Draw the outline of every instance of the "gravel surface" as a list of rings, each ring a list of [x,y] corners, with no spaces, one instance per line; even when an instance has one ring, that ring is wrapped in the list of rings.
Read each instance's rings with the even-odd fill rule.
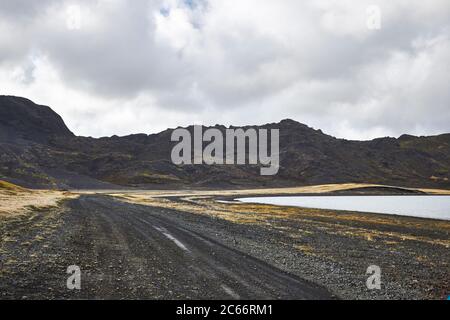
[[[0,298],[7,299],[137,299],[247,299],[258,298],[303,299],[445,299],[450,291],[449,222],[426,219],[308,209],[216,203],[211,199],[196,201],[173,197],[167,200],[167,207],[127,203],[111,197],[91,195],[66,202],[62,207],[37,210],[29,214],[0,220]],[[66,288],[67,268],[71,265],[79,265],[82,271],[82,289],[70,291]],[[369,290],[366,285],[367,267],[374,264],[381,268],[382,290]]]
[[[203,299],[329,299],[333,296],[324,288],[274,267],[262,261],[197,232],[186,225],[178,225],[176,220],[167,219],[173,214],[164,209],[123,203],[109,197],[97,196],[84,196],[68,203],[64,213],[46,212],[37,213],[27,220],[11,222],[5,230],[14,240],[3,243],[2,260],[6,260],[0,276],[0,291],[3,299]],[[81,290],[68,290],[66,286],[66,268],[74,264],[81,269]],[[40,234],[44,220],[46,225],[55,228],[37,241],[34,234]],[[22,233],[14,232],[22,222]]]

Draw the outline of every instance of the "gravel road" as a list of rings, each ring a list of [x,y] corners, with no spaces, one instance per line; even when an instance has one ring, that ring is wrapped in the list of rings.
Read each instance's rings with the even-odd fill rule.
[[[61,212],[50,212],[44,210],[33,215],[28,219],[18,219],[4,225],[2,231],[9,235],[9,241],[3,241],[0,269],[0,294],[3,299],[17,298],[22,299],[182,299],[328,299],[334,297],[326,289],[272,266],[265,262],[217,241],[194,228],[170,218],[170,209],[141,206],[121,202],[110,197],[91,195],[67,202]],[[66,286],[67,275],[66,270],[71,264],[81,268],[81,290],[68,290]]]

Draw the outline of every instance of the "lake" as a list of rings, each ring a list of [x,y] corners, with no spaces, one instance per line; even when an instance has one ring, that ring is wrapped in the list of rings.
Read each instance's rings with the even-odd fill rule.
[[[375,213],[389,214],[446,220],[450,220],[450,196],[280,196],[276,197],[256,197],[235,199],[241,202],[303,207],[310,208],[353,211]]]

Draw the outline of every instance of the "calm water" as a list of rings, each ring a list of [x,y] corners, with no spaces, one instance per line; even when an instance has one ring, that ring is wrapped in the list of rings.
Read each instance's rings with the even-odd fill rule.
[[[248,203],[258,203],[278,205],[294,206],[310,208],[327,209],[355,211],[376,213],[393,214],[409,216],[450,220],[450,196],[285,196],[281,197],[266,197],[242,198],[237,200]]]

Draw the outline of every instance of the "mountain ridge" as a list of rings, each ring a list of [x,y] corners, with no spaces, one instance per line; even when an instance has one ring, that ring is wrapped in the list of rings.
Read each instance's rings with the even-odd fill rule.
[[[408,187],[450,188],[450,134],[420,137],[405,134],[398,138],[384,137],[366,141],[350,140],[336,138],[291,119],[259,126],[251,125],[241,128],[280,128],[280,170],[278,175],[271,177],[259,176],[259,166],[209,165],[193,165],[177,166],[170,161],[170,152],[175,143],[170,141],[173,128],[151,134],[136,134],[96,138],[76,136],[66,126],[63,119],[48,107],[37,105],[25,98],[0,95],[0,179],[31,188],[232,188],[295,186],[317,184],[355,182],[386,184]],[[217,125],[209,128],[218,128],[222,131],[228,127]],[[188,126],[188,130],[192,131],[194,126]]]

